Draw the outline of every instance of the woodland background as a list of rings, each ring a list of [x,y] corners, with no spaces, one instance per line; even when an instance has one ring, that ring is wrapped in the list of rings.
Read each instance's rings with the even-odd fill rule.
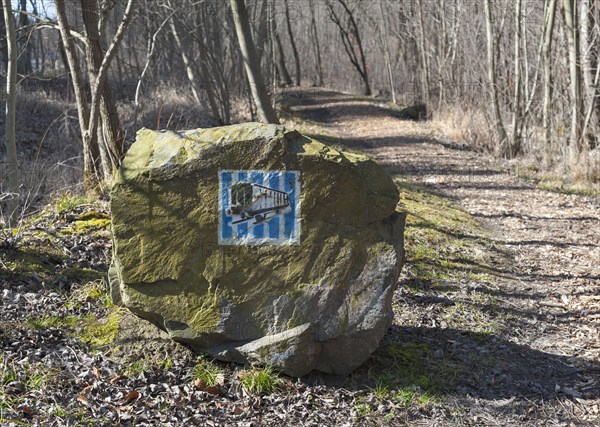
[[[316,86],[374,97],[409,109],[415,119],[430,120],[438,136],[518,163],[522,173],[597,186],[600,179],[600,150],[597,139],[600,122],[599,68],[600,42],[600,2],[593,0],[245,0],[128,0],[4,0],[0,32],[0,64],[3,94],[8,114],[2,121],[0,130],[8,139],[0,150],[1,201],[3,221],[17,218],[49,194],[86,189],[102,194],[108,191],[112,173],[139,128],[174,129],[205,127],[250,120],[279,121],[261,114],[269,104],[285,114],[278,95],[283,86]],[[259,72],[249,80],[244,64],[244,48],[253,45]],[[235,15],[249,26],[251,38],[245,42],[237,36]],[[11,133],[11,112],[16,114],[15,134]],[[17,72],[9,76],[11,61]],[[262,92],[262,103],[252,89]]]

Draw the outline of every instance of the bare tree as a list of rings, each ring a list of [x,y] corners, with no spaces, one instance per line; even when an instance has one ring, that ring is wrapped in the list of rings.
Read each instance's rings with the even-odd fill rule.
[[[19,54],[17,60],[17,65],[18,73],[24,76],[32,73],[31,52],[30,36],[32,33],[27,8],[27,0],[20,0],[19,3],[20,7],[19,16],[19,25],[18,36],[19,44],[21,45]]]
[[[176,23],[174,13],[169,20],[169,23],[172,35],[182,59],[190,85],[191,90],[194,98],[198,104],[202,104],[202,100],[200,88],[200,76],[199,78],[195,62],[189,57],[181,39],[178,28],[180,24]]]
[[[99,110],[101,123],[99,137],[103,143],[99,144],[102,173],[105,179],[110,179],[113,170],[119,165],[124,153],[124,137],[110,85],[105,76],[99,81],[99,74],[105,54],[99,30],[103,20],[100,16],[102,12],[98,0],[81,0],[83,22],[86,33],[86,60],[89,79],[92,88],[97,84],[99,103]],[[95,108],[93,102],[91,110]],[[92,102],[96,101],[92,96]]]
[[[312,38],[312,49],[314,57],[315,64],[315,68],[317,80],[317,86],[323,86],[324,83],[323,78],[323,73],[322,68],[320,47],[315,16],[315,11],[314,0],[309,0],[310,17],[310,34]]]
[[[15,225],[18,217],[19,197],[20,189],[20,170],[17,156],[16,141],[16,93],[17,71],[17,37],[15,25],[13,17],[11,0],[3,0],[3,12],[5,24],[8,55],[6,90],[6,141],[7,175],[8,186],[7,191],[7,214],[5,218],[8,226],[11,227]]]
[[[593,12],[594,0],[583,0],[579,3],[581,36],[580,39],[580,48],[583,82],[584,83],[582,92],[583,96],[583,100],[582,105],[586,113],[582,129],[582,136],[588,144],[593,137],[587,131],[590,121],[593,116],[596,120],[600,119],[600,98],[597,87],[597,82],[594,75],[594,70],[598,70],[597,61],[598,41],[594,39],[593,29],[594,14]]]
[[[570,84],[571,123],[570,149],[569,152],[570,160],[575,161],[581,149],[582,124],[581,121],[582,103],[581,88],[581,76],[579,58],[579,48],[578,44],[579,32],[576,5],[575,0],[563,0],[563,6],[565,19],[568,49]]]
[[[361,77],[364,85],[364,94],[368,96],[371,95],[371,90],[363,47],[358,24],[352,11],[345,0],[337,0],[337,3],[341,5],[342,10],[337,12],[332,0],[326,0],[326,4],[328,8],[331,20],[335,23],[339,30],[344,48],[352,64]]]
[[[7,43],[7,39],[4,37],[0,37],[0,60],[2,64],[4,70],[8,70],[8,64]],[[6,26],[5,22],[4,13],[0,13],[0,34],[6,34]]]
[[[556,8],[557,0],[550,0],[544,22],[543,55],[544,72],[543,95],[543,112],[542,125],[544,132],[544,159],[546,164],[549,164],[551,160],[552,140],[551,117],[552,81],[552,43],[555,20]]]
[[[99,65],[93,57],[97,52],[98,46],[93,47],[98,41],[93,39],[98,35],[92,27],[98,28],[98,20],[93,16],[88,16],[86,42],[88,49],[88,59],[93,62],[87,64],[87,68],[90,73],[91,91],[91,101],[88,103],[84,87],[84,80],[68,20],[64,0],[55,0],[56,13],[71,75],[71,79],[76,98],[84,152],[84,188],[89,191],[105,191],[102,187],[104,181],[110,181],[112,177],[112,167],[117,167],[123,154],[122,138],[113,136],[120,133],[112,133],[119,128],[109,115],[113,114],[108,109],[107,121],[102,123],[109,131],[109,136],[103,141],[105,145],[101,153],[98,138],[98,129],[100,117],[104,110],[103,103],[113,103],[112,98],[108,98],[106,93],[108,71],[133,15],[136,0],[128,0],[123,18],[106,52],[102,52]],[[93,13],[97,8],[97,0],[82,0],[84,13]]]
[[[523,29],[522,16],[522,0],[515,0],[515,23],[514,46],[514,95],[513,106],[512,129],[512,142],[507,140],[507,143],[503,150],[505,155],[510,158],[515,157],[521,149],[521,124],[523,117],[522,104],[521,55],[522,43],[521,41]]]
[[[67,58],[67,65],[70,71],[72,84],[75,96],[82,139],[84,163],[83,180],[84,188],[90,190],[98,188],[100,177],[100,173],[99,160],[100,156],[96,132],[90,132],[90,110],[84,86],[84,80],[75,44],[68,21],[64,0],[55,0],[55,6],[66,58]]]
[[[233,16],[240,49],[243,59],[246,72],[249,82],[251,91],[257,108],[258,114],[262,122],[269,123],[279,124],[279,120],[273,107],[263,79],[257,54],[253,43],[247,11],[243,0],[230,0],[231,8]]]
[[[284,50],[277,29],[277,24],[274,9],[274,3],[270,3],[268,7],[269,26],[272,46],[272,50],[277,71],[280,81],[285,85],[292,85],[292,80],[287,69]]]
[[[425,34],[425,27],[422,0],[418,0],[416,5],[417,13],[418,41],[418,45],[420,65],[421,100],[426,104],[429,104],[430,84],[430,71],[428,55],[426,46],[427,40]]]
[[[508,140],[507,134],[503,122],[500,110],[498,95],[495,61],[495,49],[492,14],[490,0],[485,0],[485,15],[487,42],[488,73],[488,77],[491,88],[491,99],[495,121],[495,128],[501,147],[505,146]]]
[[[205,29],[208,25],[204,8],[206,4],[197,3],[193,5],[196,19],[195,26],[196,29],[195,34],[198,47],[198,52],[200,75],[204,83],[204,88],[214,119],[219,126],[229,122],[229,114],[226,100],[222,99],[223,110],[219,109],[218,101],[215,93],[216,87],[220,79],[220,72],[211,73],[208,65],[209,61],[209,52],[203,36]]]
[[[388,41],[388,35],[386,19],[383,8],[383,0],[378,0],[378,6],[380,14],[380,37],[383,45],[385,62],[388,75],[390,90],[392,98],[392,103],[397,104],[396,95],[395,80],[391,62]]]
[[[288,0],[284,0],[285,11],[285,15],[287,27],[288,35],[289,37],[295,64],[295,85],[300,87],[301,83],[301,69],[300,60],[293,33],[292,28],[289,10]]]

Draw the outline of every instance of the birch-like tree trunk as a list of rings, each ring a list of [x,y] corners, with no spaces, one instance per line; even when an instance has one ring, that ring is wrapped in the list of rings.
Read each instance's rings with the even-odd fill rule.
[[[5,123],[7,170],[7,183],[8,181],[7,193],[6,214],[5,219],[7,227],[15,227],[18,218],[18,214],[20,187],[20,172],[17,154],[16,141],[16,93],[17,71],[17,37],[15,25],[13,17],[11,0],[3,0],[3,14],[5,22],[5,31],[8,54],[6,86],[6,119]]]
[[[186,75],[189,82],[193,97],[198,105],[202,105],[201,89],[200,88],[201,83],[194,61],[189,57],[185,48],[183,45],[177,24],[174,15],[169,19],[170,30],[180,55],[186,71]]]
[[[499,146],[502,147],[507,143],[508,139],[501,115],[499,104],[497,82],[495,64],[495,48],[492,16],[490,0],[485,0],[484,6],[485,8],[485,18],[486,26],[487,46],[488,68],[488,77],[491,88],[491,99],[493,110],[496,131],[499,142]]]
[[[593,29],[591,25],[593,17],[592,12],[593,0],[580,0],[579,16],[581,32],[580,43],[581,62],[582,66],[583,83],[583,111],[592,111],[589,116],[586,112],[582,130],[582,134],[587,143],[592,136],[588,134],[587,129],[591,119],[595,114],[598,94],[594,79],[594,67],[593,63],[594,53],[594,43],[598,44],[598,40],[593,40],[592,33]]]
[[[390,90],[392,98],[392,101],[395,105],[397,102],[396,96],[395,81],[390,57],[388,41],[388,33],[387,28],[386,19],[383,8],[383,0],[379,0],[378,3],[380,15],[380,35],[382,42],[384,50],[384,54],[385,62],[389,80]]]
[[[522,0],[515,0],[515,25],[514,48],[514,93],[513,106],[512,129],[512,142],[506,141],[507,143],[503,150],[503,155],[509,158],[515,157],[519,152],[521,145],[521,136],[522,104],[521,61],[521,40],[523,28],[522,21]]]
[[[555,20],[557,0],[550,0],[545,18],[543,48],[543,65],[544,69],[542,125],[544,132],[544,164],[549,165],[551,161],[552,151],[552,135],[551,118],[552,86],[552,43]]]
[[[426,48],[426,42],[423,11],[422,0],[418,0],[416,7],[417,11],[417,25],[419,37],[418,38],[418,46],[420,62],[420,69],[421,96],[422,102],[427,105],[429,102],[430,87],[429,68],[429,63]]]
[[[569,64],[570,86],[571,122],[571,127],[569,147],[569,156],[571,161],[576,161],[581,150],[581,130],[582,132],[581,120],[582,104],[580,71],[578,42],[579,34],[576,4],[578,3],[574,0],[564,0],[563,5],[566,27],[567,40]]]
[[[270,123],[279,124],[279,120],[273,107],[263,79],[257,54],[253,43],[247,11],[243,0],[230,0],[231,7],[238,41],[249,83],[251,92],[261,121],[265,123]]]

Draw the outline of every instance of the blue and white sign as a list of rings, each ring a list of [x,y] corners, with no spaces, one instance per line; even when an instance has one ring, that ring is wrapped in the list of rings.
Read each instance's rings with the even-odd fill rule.
[[[300,244],[300,173],[296,171],[268,170],[220,170],[219,175],[219,233],[218,240],[220,245],[277,245]]]

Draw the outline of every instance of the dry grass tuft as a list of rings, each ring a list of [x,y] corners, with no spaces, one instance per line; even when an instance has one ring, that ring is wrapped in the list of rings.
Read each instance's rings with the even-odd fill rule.
[[[434,111],[430,126],[435,134],[444,138],[460,144],[463,144],[476,151],[480,151],[493,152],[495,145],[495,141],[489,130],[490,128],[485,114],[480,110],[472,108],[463,109],[462,107],[455,105],[444,105],[439,109]]]

